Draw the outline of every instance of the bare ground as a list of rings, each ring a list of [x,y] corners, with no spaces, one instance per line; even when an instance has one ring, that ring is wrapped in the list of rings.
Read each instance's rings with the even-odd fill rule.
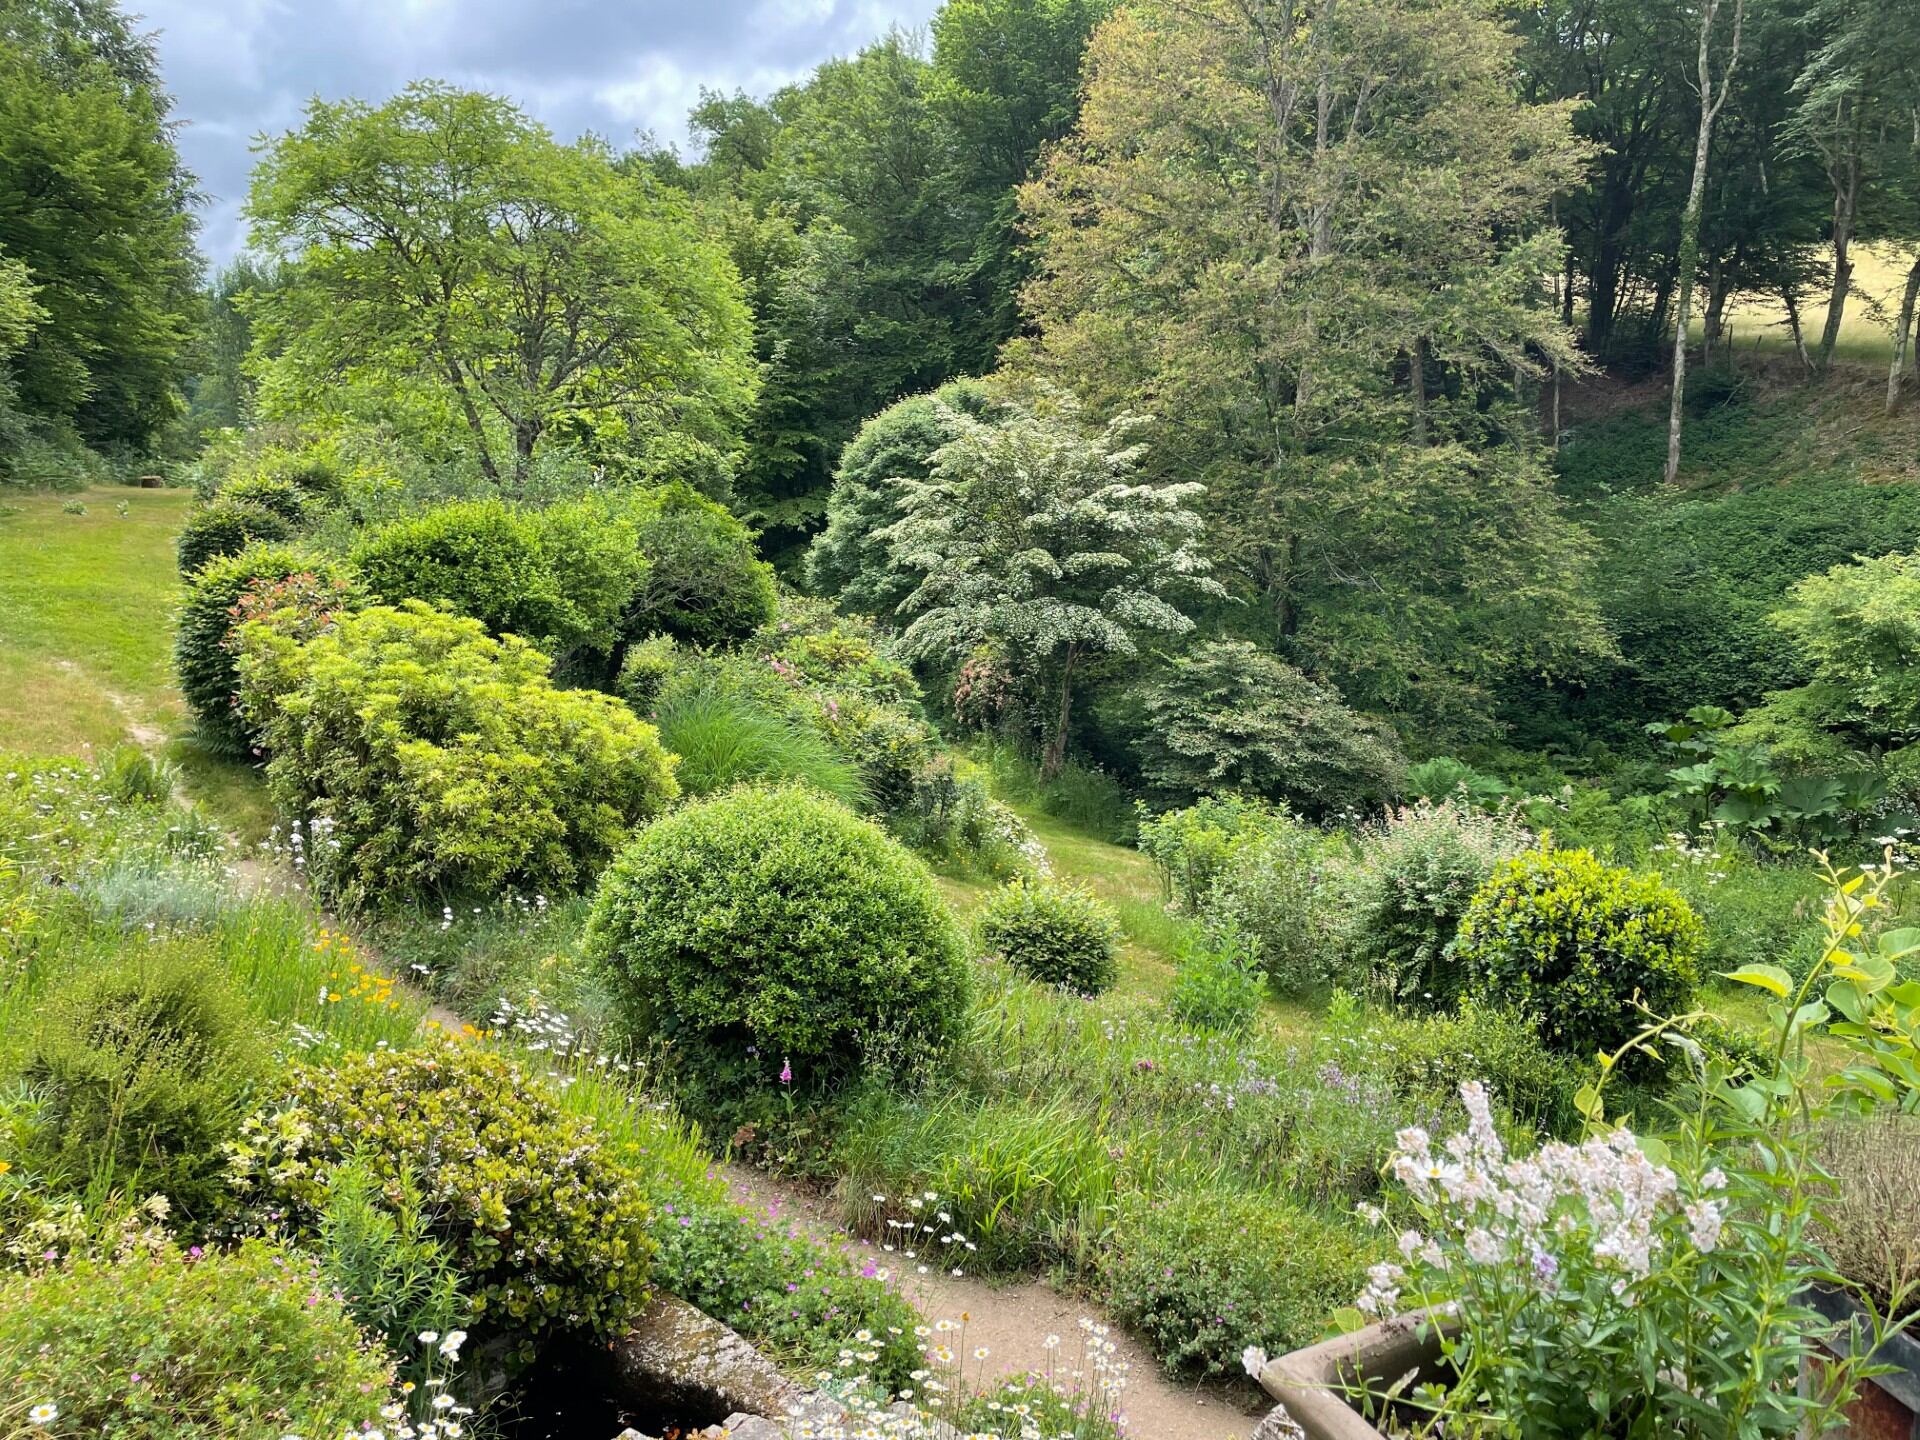
[[[1059,1336],[1060,1375],[1080,1353],[1082,1317],[1104,1325],[1104,1316],[1037,1280],[996,1285],[938,1270],[911,1278],[905,1289],[930,1320],[963,1320],[962,1338],[952,1346],[965,1360],[967,1380],[992,1379],[1046,1369],[1048,1336]],[[1137,1341],[1112,1326],[1106,1336],[1117,1344],[1116,1358],[1127,1365],[1124,1412],[1128,1434],[1141,1440],[1247,1440],[1259,1416],[1246,1410],[1249,1391],[1189,1386],[1170,1379]],[[819,1193],[731,1163],[721,1170],[736,1202],[788,1223],[815,1239],[862,1251],[869,1243],[851,1237],[833,1219],[831,1202]],[[980,1346],[989,1351],[984,1361],[972,1358]]]

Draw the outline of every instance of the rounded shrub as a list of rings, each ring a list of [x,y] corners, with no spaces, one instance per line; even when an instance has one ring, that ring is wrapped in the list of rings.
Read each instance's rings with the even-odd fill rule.
[[[290,479],[267,473],[256,473],[235,477],[220,487],[215,498],[229,502],[255,504],[277,515],[291,527],[298,529],[307,519],[307,495]]]
[[[637,547],[648,563],[623,620],[622,634],[630,640],[661,632],[699,646],[727,645],[743,640],[775,618],[777,595],[772,568],[757,557],[752,532],[723,507],[680,482],[637,494],[624,511],[635,530]]]
[[[466,895],[511,887],[550,894],[587,883],[638,822],[658,814],[679,792],[656,731],[611,696],[554,687],[545,657],[517,637],[491,638],[480,623],[412,602],[402,610],[378,606],[346,617],[306,643],[259,622],[242,627],[242,700],[269,754],[268,782],[283,813],[306,818],[322,844],[311,847],[307,874],[323,894],[352,906],[383,905],[423,896]]]
[[[615,693],[638,714],[649,715],[655,710],[668,684],[684,660],[677,642],[669,635],[659,634],[640,641],[628,647],[622,660],[615,685]]]
[[[586,934],[586,949],[607,977],[633,1037],[662,1040],[695,1058],[715,1077],[775,1083],[777,1071],[805,1084],[830,1083],[865,1069],[893,1069],[946,1046],[962,1023],[969,979],[959,934],[925,865],[873,825],[807,788],[742,788],[686,807],[641,830],[604,875]]]
[[[200,735],[212,749],[229,756],[247,753],[250,737],[239,703],[238,659],[232,637],[243,619],[242,600],[295,577],[305,577],[308,599],[323,612],[347,608],[358,601],[358,590],[345,566],[315,552],[278,543],[255,542],[236,553],[211,560],[189,579],[175,634],[175,670],[183,696],[196,718]]]
[[[179,571],[184,576],[192,576],[212,559],[236,553],[255,541],[278,542],[290,539],[294,528],[278,514],[252,501],[217,499],[189,515],[176,542]]]
[[[9,1428],[9,1435],[138,1436],[143,1440],[204,1440],[208,1437],[334,1436],[372,1430],[392,1392],[392,1366],[331,1294],[311,1261],[259,1240],[225,1253],[137,1252],[115,1262],[82,1258],[66,1266],[0,1278],[0,1414],[18,1422],[42,1404],[55,1412],[43,1429]]]
[[[1242,1352],[1253,1345],[1278,1355],[1320,1339],[1332,1312],[1351,1303],[1378,1248],[1372,1236],[1352,1223],[1331,1220],[1293,1206],[1273,1194],[1204,1190],[1131,1200],[1120,1209],[1111,1238],[1096,1259],[1098,1287],[1113,1318],[1138,1333],[1171,1371],[1202,1376],[1240,1373]]]
[[[990,897],[975,920],[975,942],[983,955],[1001,959],[1032,978],[1080,994],[1098,994],[1111,988],[1118,974],[1117,951],[1121,930],[1112,909],[1083,887],[1017,878]]]
[[[104,1185],[130,1195],[162,1194],[189,1224],[205,1227],[231,1198],[224,1180],[223,1145],[238,1132],[253,1088],[265,1074],[266,1060],[255,1022],[224,974],[193,950],[153,945],[100,968],[77,973],[58,982],[38,1005],[38,1022],[14,1061],[16,1071],[35,1094],[22,1145],[26,1167],[57,1186],[75,1189]]]
[[[653,1246],[647,1232],[650,1211],[640,1187],[599,1139],[591,1121],[562,1110],[512,1062],[475,1044],[447,1041],[402,1051],[368,1051],[330,1064],[300,1066],[282,1106],[249,1119],[231,1164],[242,1194],[261,1211],[285,1211],[302,1230],[317,1230],[328,1211],[336,1170],[349,1165],[365,1168],[390,1198],[417,1185],[413,1200],[429,1235],[459,1271],[478,1327],[507,1338],[527,1358],[548,1331],[583,1329],[603,1337],[624,1327],[646,1304]]]
[[[526,517],[497,499],[453,502],[383,527],[362,539],[352,551],[353,564],[374,599],[392,605],[419,599],[477,620],[495,635],[511,634],[538,641],[569,627],[552,570],[535,528]]]
[[[1534,850],[1501,863],[1487,884],[1474,896],[1459,924],[1455,957],[1470,973],[1475,991],[1494,1004],[1512,1006],[1531,1016],[1549,1047],[1582,1056],[1617,1047],[1640,1029],[1644,1017],[1632,1006],[1636,996],[1658,1016],[1683,1011],[1698,983],[1704,931],[1693,911],[1657,876],[1606,866],[1588,851]]]
[[[1446,1010],[1457,1002],[1469,978],[1453,954],[1456,930],[1467,907],[1502,862],[1526,852],[1532,836],[1519,822],[1485,813],[1456,797],[1436,804],[1426,801],[1396,810],[1361,835],[1361,859],[1350,884],[1348,919],[1354,946],[1374,981],[1396,1000],[1421,1007]]]

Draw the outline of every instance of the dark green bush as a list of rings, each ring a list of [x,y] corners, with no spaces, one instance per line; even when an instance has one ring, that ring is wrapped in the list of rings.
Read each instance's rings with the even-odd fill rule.
[[[1096,1262],[1098,1287],[1114,1320],[1141,1334],[1161,1361],[1177,1373],[1206,1376],[1241,1373],[1241,1355],[1249,1345],[1278,1355],[1317,1341],[1334,1311],[1350,1304],[1364,1282],[1365,1267],[1379,1256],[1377,1239],[1348,1222],[1335,1221],[1298,1208],[1273,1193],[1193,1191],[1153,1198],[1139,1197],[1122,1206]]]
[[[299,1230],[322,1233],[336,1175],[344,1165],[365,1169],[378,1182],[389,1205],[405,1184],[416,1184],[424,1231],[459,1270],[479,1326],[510,1338],[524,1359],[550,1331],[582,1329],[602,1337],[618,1332],[646,1305],[652,1253],[647,1200],[588,1120],[561,1110],[515,1064],[475,1043],[447,1041],[402,1051],[374,1051],[297,1069],[283,1103],[250,1119],[232,1165],[241,1193],[261,1211],[284,1211]]]
[[[188,515],[176,543],[179,569],[182,576],[191,577],[211,560],[238,552],[254,541],[281,542],[291,538],[294,528],[276,513],[252,502],[216,499]]]
[[[724,508],[681,483],[634,494],[623,507],[624,516],[633,526],[639,551],[649,564],[623,619],[622,636],[630,641],[661,632],[699,646],[727,645],[745,639],[774,618],[777,597],[772,569],[756,556],[752,533]]]
[[[863,1069],[888,1070],[938,1050],[955,1035],[964,1013],[969,977],[957,931],[925,866],[880,830],[813,791],[790,787],[741,789],[685,807],[641,831],[604,875],[585,941],[588,955],[603,967],[635,1040],[663,1040],[695,1061],[763,1088],[775,1085],[785,1061],[803,1085],[829,1084]]]
[[[1644,1015],[1632,1007],[1636,997],[1658,1016],[1684,1011],[1698,981],[1704,929],[1690,908],[1656,876],[1605,866],[1589,852],[1536,850],[1503,862],[1465,910],[1456,939],[1456,960],[1471,972],[1473,989],[1494,1005],[1515,1007],[1532,1017],[1549,1047],[1582,1057],[1617,1047],[1643,1027]]]
[[[164,1195],[188,1225],[205,1228],[231,1197],[224,1182],[222,1145],[237,1134],[253,1088],[265,1075],[267,1060],[254,1020],[222,971],[195,948],[151,946],[134,950],[125,959],[60,980],[40,1003],[38,1023],[15,1057],[16,1070],[38,1099],[25,1137],[26,1167],[66,1189]]]
[[[378,1422],[391,1393],[392,1367],[322,1284],[310,1261],[262,1241],[250,1241],[231,1252],[194,1257],[169,1249],[153,1255],[141,1250],[117,1262],[88,1259],[31,1273],[0,1277],[0,1395],[9,1435],[122,1436],[151,1440],[357,1435]],[[20,1424],[33,1404],[54,1405],[58,1416],[41,1430]]]
[[[218,753],[235,756],[248,752],[250,738],[239,704],[238,658],[232,640],[242,617],[239,608],[244,597],[261,586],[299,576],[310,576],[316,600],[331,594],[331,608],[349,608],[360,595],[345,567],[315,552],[280,544],[254,543],[234,554],[212,560],[189,579],[175,634],[175,670],[183,697],[195,715],[200,735]]]
[[[1175,803],[1190,803],[1203,795],[1234,792],[1321,816],[1348,810],[1372,810],[1395,797],[1404,781],[1406,762],[1391,728],[1347,708],[1337,693],[1248,641],[1217,641],[1178,658],[1140,688],[1145,721],[1135,740],[1142,777],[1158,794]]]
[[[349,616],[304,646],[257,623],[242,628],[244,703],[270,754],[268,782],[282,811],[311,825],[308,876],[324,894],[352,906],[383,905],[420,897],[491,892],[507,886],[551,894],[587,883],[636,823],[657,814],[678,794],[671,763],[654,730],[609,696],[554,688],[545,657],[517,638],[491,639],[480,624],[411,602],[403,609],[377,607]]]
[[[1112,909],[1085,888],[1042,881],[1015,880],[990,896],[975,920],[975,939],[982,954],[1001,959],[1032,978],[1080,994],[1098,994],[1111,988],[1118,974],[1117,949],[1121,929]]]
[[[308,500],[306,494],[290,479],[275,475],[258,473],[235,477],[219,488],[215,499],[231,502],[255,504],[277,515],[291,528],[298,530],[306,521]]]
[[[1360,863],[1352,876],[1349,916],[1353,944],[1373,983],[1402,1003],[1445,1010],[1456,1004],[1467,979],[1452,954],[1456,930],[1468,905],[1502,861],[1525,852],[1532,836],[1516,822],[1483,812],[1455,797],[1436,804],[1426,801],[1393,812],[1362,834]]]
[[[1345,975],[1346,957],[1338,928],[1340,912],[1347,903],[1350,865],[1345,862],[1340,842],[1280,811],[1268,817],[1263,833],[1235,849],[1217,873],[1205,895],[1199,918],[1214,934],[1231,934],[1247,952],[1246,958],[1282,992],[1296,994]]]

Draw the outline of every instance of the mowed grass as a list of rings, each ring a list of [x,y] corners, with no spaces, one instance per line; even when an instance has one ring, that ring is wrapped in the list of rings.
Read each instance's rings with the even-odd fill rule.
[[[190,491],[99,487],[77,493],[8,494],[0,498],[0,748],[27,755],[93,755],[127,742],[160,752],[180,766],[186,788],[244,840],[256,841],[272,826],[272,816],[257,770],[208,755],[196,745],[171,670],[173,627],[180,594],[174,543],[192,502]],[[64,507],[77,502],[85,513],[68,513]]]
[[[8,750],[45,755],[100,751],[124,742],[174,733],[182,728],[184,712],[170,675],[171,627],[179,590],[172,545],[192,499],[187,491],[110,487],[65,494],[10,495],[0,502],[0,733]],[[64,507],[78,501],[85,514],[65,513]]]

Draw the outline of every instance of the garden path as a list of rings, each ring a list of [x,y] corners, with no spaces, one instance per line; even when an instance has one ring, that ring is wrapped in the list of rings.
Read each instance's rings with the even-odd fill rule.
[[[1080,1351],[1082,1316],[1104,1324],[1099,1313],[1037,1280],[998,1285],[942,1272],[914,1278],[907,1291],[930,1320],[965,1318],[962,1340],[952,1346],[966,1361],[968,1378],[994,1378],[1046,1369],[1048,1336],[1060,1336],[1059,1365],[1069,1370]],[[1124,1409],[1128,1435],[1136,1440],[1246,1440],[1259,1418],[1245,1409],[1251,1393],[1243,1389],[1186,1385],[1171,1380],[1139,1342],[1113,1326],[1108,1337],[1117,1344],[1116,1358],[1128,1364]],[[818,1192],[736,1164],[721,1170],[736,1202],[788,1223],[815,1240],[861,1250],[868,1244],[849,1235],[833,1218],[830,1199]],[[979,1346],[989,1351],[985,1361],[971,1358]]]

